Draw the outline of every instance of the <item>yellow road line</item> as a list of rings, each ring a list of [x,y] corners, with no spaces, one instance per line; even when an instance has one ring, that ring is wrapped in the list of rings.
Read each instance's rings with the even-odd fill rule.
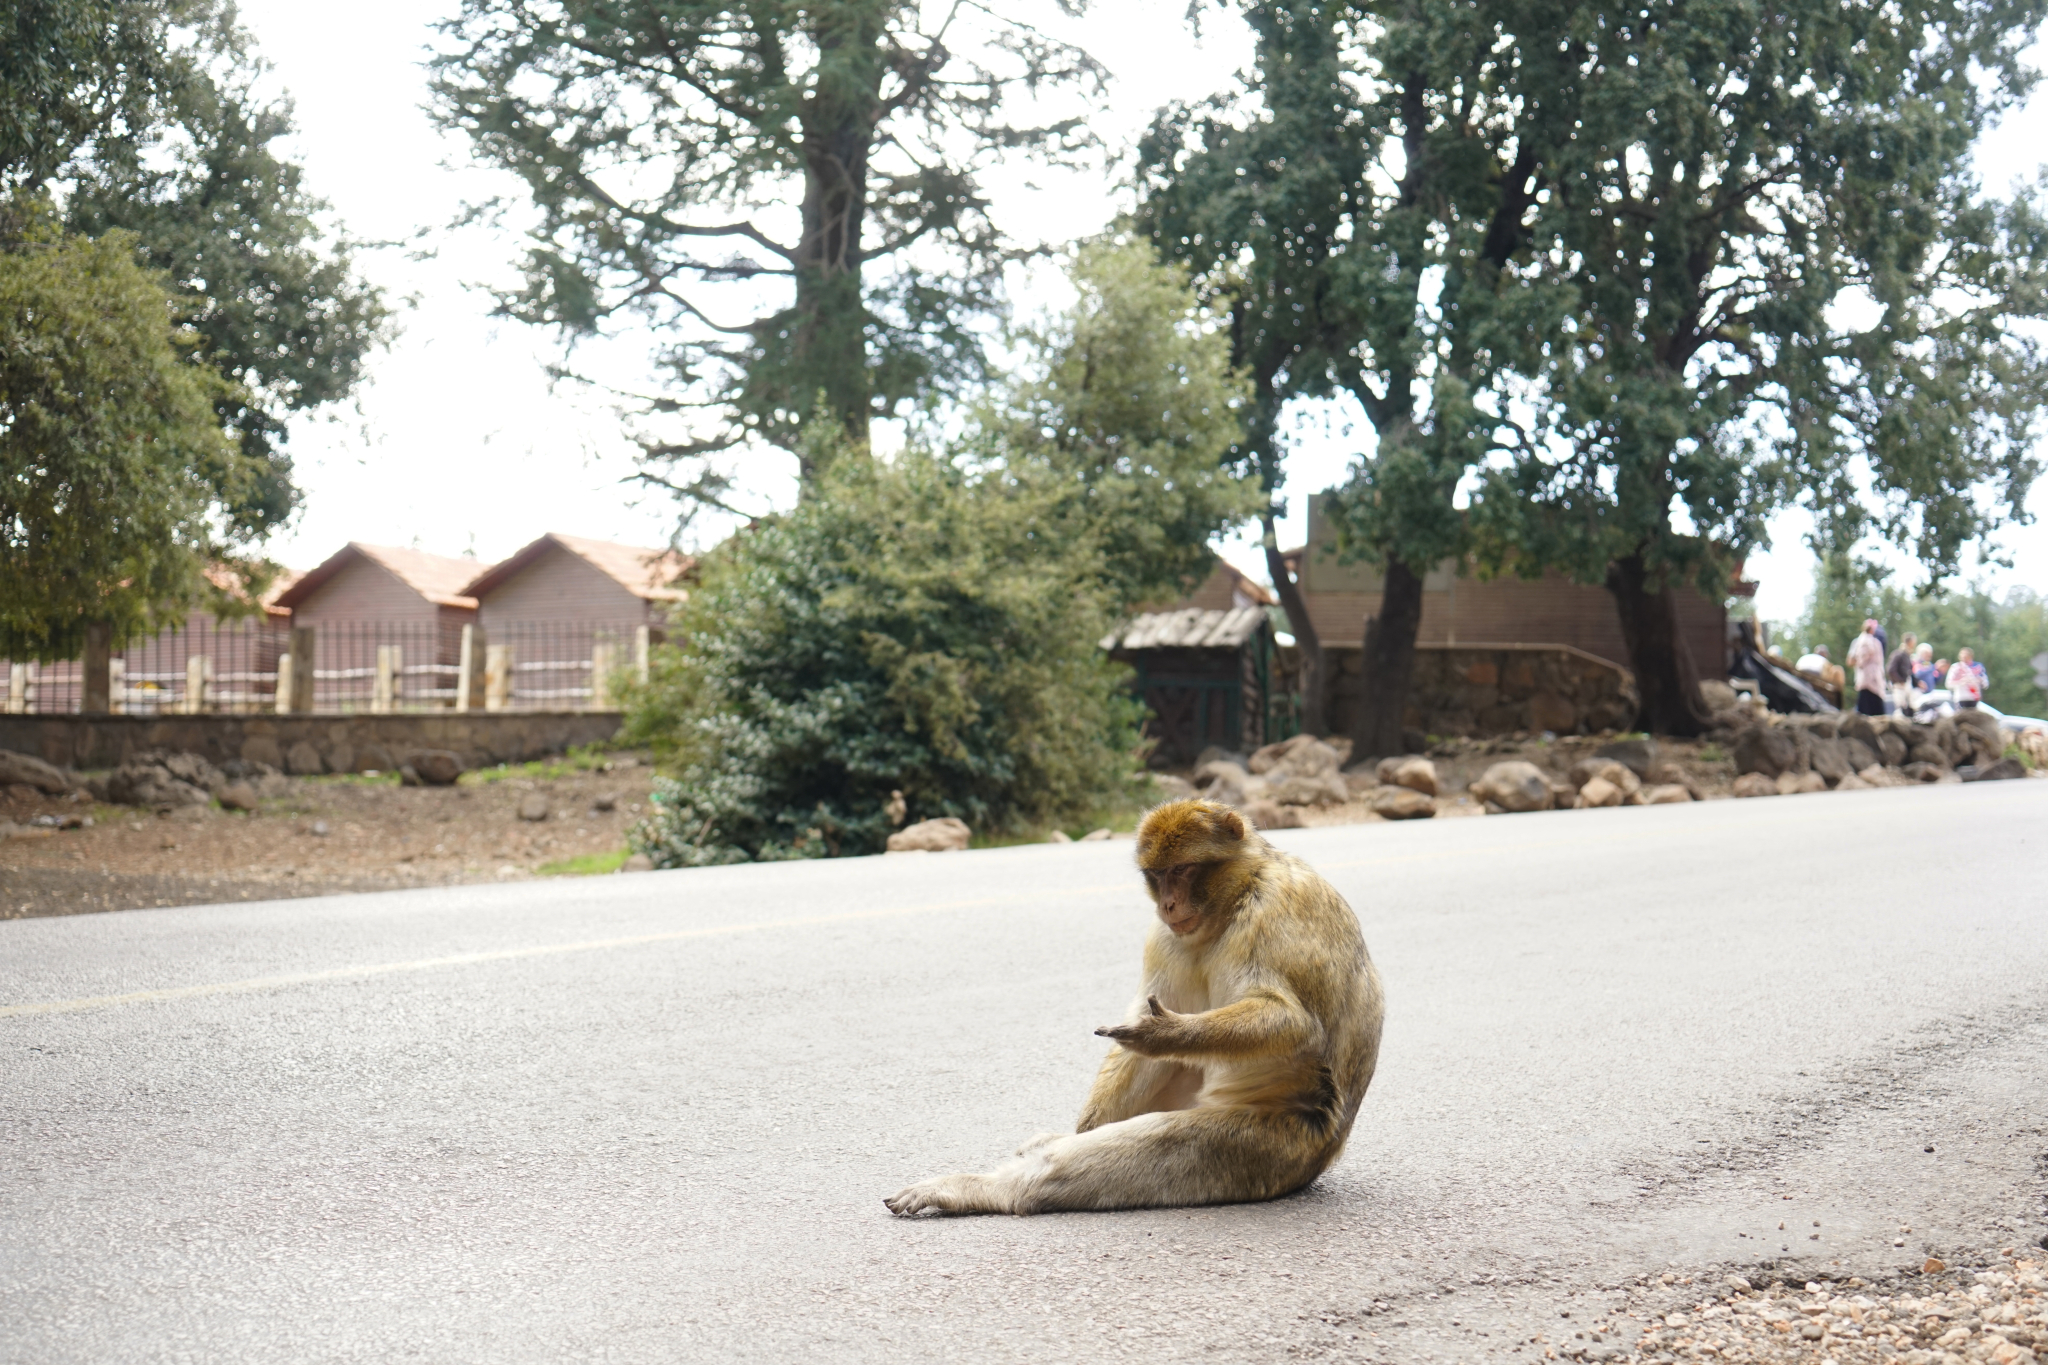
[[[0,1019],[79,1012],[93,1009],[272,990],[329,981],[366,978],[401,973],[790,928],[811,927],[935,913],[990,906],[1041,903],[1050,897],[1045,893],[953,901],[917,906],[858,911],[459,954],[397,962],[354,965],[315,971],[278,974],[219,983],[163,988],[50,1002],[0,1005]],[[1507,844],[1484,850],[1441,849],[1319,864],[1328,871],[1555,848],[1585,840],[1544,839]],[[1074,888],[1054,895],[1069,898],[1136,890],[1135,884],[1118,884]],[[1594,843],[1634,842],[1652,835],[1653,831],[1613,831]]]

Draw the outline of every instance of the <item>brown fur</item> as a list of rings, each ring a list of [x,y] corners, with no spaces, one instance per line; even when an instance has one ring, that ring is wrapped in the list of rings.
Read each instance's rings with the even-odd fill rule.
[[[1036,1212],[1210,1204],[1274,1198],[1308,1185],[1340,1154],[1375,1068],[1383,1015],[1383,993],[1353,912],[1331,886],[1302,861],[1273,848],[1228,807],[1192,800],[1166,804],[1149,813],[1139,829],[1137,855],[1160,915],[1145,948],[1143,985],[1123,1024],[1096,1030],[1119,1044],[1105,1059],[1073,1135],[1041,1134],[993,1172],[939,1177],[909,1187],[885,1202],[894,1213]]]

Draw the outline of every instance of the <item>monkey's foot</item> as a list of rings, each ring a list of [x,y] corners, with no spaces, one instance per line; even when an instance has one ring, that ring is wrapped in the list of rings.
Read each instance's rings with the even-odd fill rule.
[[[884,1202],[891,1212],[900,1216],[909,1216],[928,1211],[943,1214],[1005,1213],[1014,1211],[1014,1201],[1009,1182],[997,1176],[957,1174],[933,1179],[909,1186]]]
[[[887,1208],[896,1216],[911,1216],[925,1211],[950,1212],[951,1206],[944,1189],[946,1183],[942,1178],[913,1184],[884,1201]]]

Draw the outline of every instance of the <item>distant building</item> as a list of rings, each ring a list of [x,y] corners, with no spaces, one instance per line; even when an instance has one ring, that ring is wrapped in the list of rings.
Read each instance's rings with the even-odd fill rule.
[[[476,622],[477,602],[462,590],[478,574],[477,560],[352,541],[315,568],[302,575],[274,599],[274,606],[290,611],[293,625],[315,629],[315,667],[323,695],[354,696],[368,687],[382,646],[397,646],[402,652],[399,698],[452,698],[455,671],[460,659],[462,627]]]
[[[677,584],[694,566],[696,561],[667,548],[638,547],[548,532],[501,562],[466,581],[460,590],[477,604],[479,621],[487,635],[498,635],[515,622],[573,622],[617,628],[665,626],[669,610],[687,599],[687,590]]]

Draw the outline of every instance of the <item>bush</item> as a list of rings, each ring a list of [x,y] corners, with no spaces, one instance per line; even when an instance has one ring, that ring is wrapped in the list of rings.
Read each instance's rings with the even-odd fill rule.
[[[665,867],[880,852],[892,826],[886,808],[893,790],[903,792],[910,821],[951,814],[984,831],[1014,831],[1114,801],[1136,780],[1139,708],[1097,645],[1113,620],[1096,550],[1047,529],[1059,519],[1031,489],[914,449],[890,464],[855,455],[817,461],[826,471],[795,510],[739,533],[713,553],[673,629],[682,643],[656,651],[647,684],[628,699],[627,738],[650,746],[673,777],[657,781],[654,813],[633,832],[634,847]]]

